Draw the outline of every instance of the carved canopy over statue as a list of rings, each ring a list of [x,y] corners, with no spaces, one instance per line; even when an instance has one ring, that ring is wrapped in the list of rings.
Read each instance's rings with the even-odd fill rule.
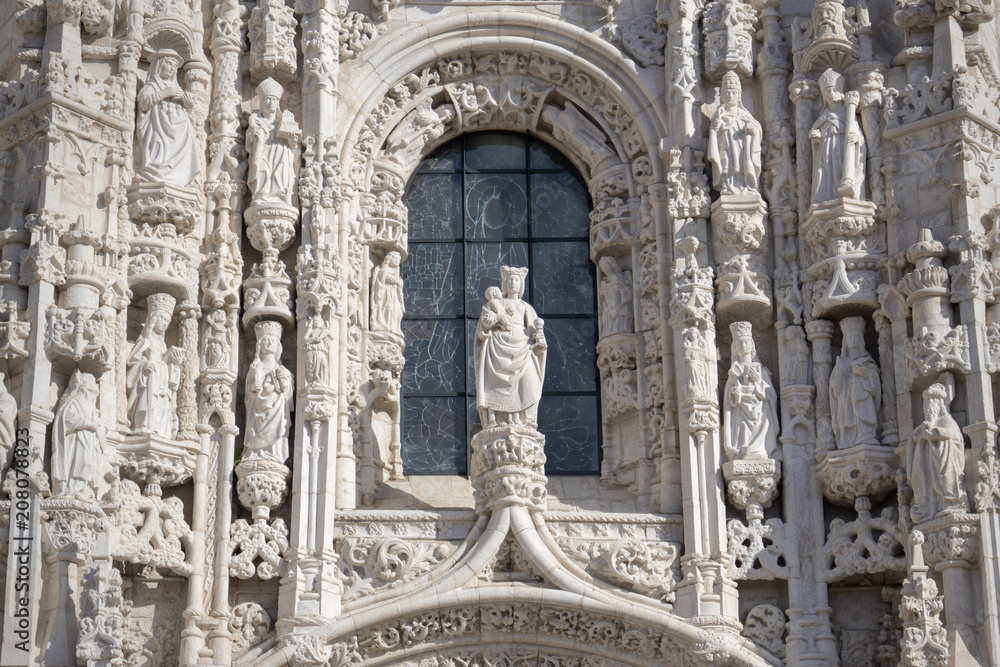
[[[734,71],[728,71],[723,78],[721,92],[721,104],[712,119],[709,138],[708,159],[713,164],[714,184],[722,194],[743,194],[757,192],[761,168],[761,145],[762,129],[760,123],[741,104],[742,89],[739,77]]]
[[[881,405],[881,381],[878,367],[865,348],[864,334],[865,322],[862,317],[847,317],[841,323],[843,338],[842,351],[835,364],[830,379],[830,404],[834,433],[838,449],[845,449],[858,445],[879,445],[877,434],[879,409]]]
[[[0,467],[6,467],[9,458],[16,442],[16,422],[18,409],[16,400],[6,387],[4,373],[0,372]]]
[[[537,426],[537,411],[542,392],[547,346],[543,331],[543,323],[530,304],[522,300],[527,268],[503,266],[501,270],[502,292],[494,286],[486,291],[487,302],[483,307],[476,334],[475,347],[475,366],[477,405],[483,425],[490,426],[500,423],[525,423],[532,427]]]
[[[73,374],[58,406],[53,424],[52,439],[51,474],[54,495],[96,498],[99,470],[104,454],[105,432],[97,406],[98,387],[94,376],[77,369]]]
[[[733,322],[730,328],[733,335],[731,364],[724,394],[724,448],[729,460],[751,460],[774,459],[778,443],[777,398],[768,369],[764,367],[757,356],[750,322]]]
[[[128,403],[127,411],[135,434],[150,434],[166,438],[174,438],[178,428],[178,418],[176,408],[176,398],[184,352],[178,347],[167,348],[164,336],[173,315],[175,299],[167,294],[154,294],[147,297],[147,318],[143,330],[130,351],[127,363],[128,370],[126,380]]]
[[[853,91],[845,94],[845,78],[832,69],[827,69],[819,79],[819,83],[824,105],[810,132],[813,148],[813,205],[843,197],[860,199],[864,191],[866,160],[866,145],[864,136],[856,117],[856,110],[859,102],[858,93]]]
[[[941,513],[968,511],[968,503],[963,486],[965,460],[963,435],[961,429],[948,410],[954,396],[954,379],[950,373],[944,373],[923,394],[925,420],[913,432],[908,450],[907,465],[907,476],[914,495],[910,510],[912,520],[916,523],[928,522]]]
[[[199,153],[194,125],[190,112],[192,100],[177,82],[177,71],[183,60],[175,50],[163,49],[153,54],[148,79],[137,95],[138,109],[138,136],[135,166],[136,180],[185,187],[196,177],[200,170]]]
[[[253,204],[270,203],[283,203],[289,206],[293,205],[299,142],[302,135],[291,111],[280,109],[280,99],[284,90],[280,83],[269,77],[256,87],[260,107],[250,115],[246,137],[246,145],[250,157],[249,164],[248,185],[251,191]]]
[[[246,409],[247,417],[243,461],[259,459],[282,463],[289,457],[288,438],[294,386],[291,372],[281,365],[281,325],[275,322],[266,321],[258,323],[255,327],[257,338],[256,356],[249,369],[246,379]]]

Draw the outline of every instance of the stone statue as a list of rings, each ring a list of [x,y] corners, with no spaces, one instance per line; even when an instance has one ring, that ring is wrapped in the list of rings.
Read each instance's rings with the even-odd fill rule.
[[[229,355],[230,351],[229,334],[227,326],[227,316],[224,310],[212,310],[206,318],[207,330],[205,344],[205,363],[208,368],[227,368],[229,364]]]
[[[167,347],[164,336],[173,315],[175,300],[171,295],[161,293],[147,296],[147,319],[140,335],[132,347],[127,362],[128,369],[126,378],[127,398],[127,411],[135,435],[151,434],[165,438],[174,438],[178,428],[178,417],[175,405],[184,353],[181,348]]]
[[[194,125],[190,112],[192,101],[179,85],[176,76],[183,59],[175,50],[163,49],[153,55],[148,78],[137,96],[139,113],[137,122],[138,134],[135,174],[136,180],[186,187],[200,172],[199,153]]]
[[[734,71],[727,71],[723,78],[721,90],[721,105],[712,118],[709,137],[708,158],[713,165],[714,185],[723,194],[741,194],[757,192],[761,168],[761,143],[762,131],[761,124],[741,104],[742,89],[739,77]]]
[[[500,423],[525,423],[532,427],[537,426],[537,408],[542,392],[547,346],[543,330],[543,323],[530,304],[522,300],[527,268],[503,266],[501,270],[502,297],[494,292],[488,294],[477,328],[474,352],[477,399],[477,406],[483,426],[491,426]]]
[[[598,263],[603,275],[598,286],[600,302],[600,331],[602,337],[624,333],[630,333],[633,329],[633,306],[632,275],[631,271],[622,269],[616,259],[610,256],[605,256],[600,258]]]
[[[864,136],[855,116],[859,97],[856,92],[844,93],[845,78],[832,69],[827,69],[818,81],[824,103],[823,109],[809,132],[813,148],[813,190],[812,203],[818,204],[841,197],[862,198],[866,164],[866,146]]]
[[[403,292],[403,284],[399,271],[401,257],[398,251],[391,251],[385,257],[381,263],[374,268],[372,277],[371,290],[371,330],[376,331],[387,331],[401,335],[401,321],[404,313]]]
[[[333,333],[322,316],[317,313],[308,318],[304,335],[305,369],[307,384],[312,385],[326,385],[329,381],[329,355],[333,348]]]
[[[281,365],[281,325],[275,322],[266,321],[256,324],[255,331],[257,338],[256,355],[246,376],[246,425],[243,460],[262,459],[284,464],[289,455],[288,438],[294,386],[291,372]]]
[[[781,382],[783,386],[796,385],[804,385],[809,383],[809,349],[803,329],[799,326],[786,326],[781,334],[785,342],[781,357]]]
[[[18,408],[16,399],[8,390],[5,383],[5,375],[0,371],[0,470],[5,469],[16,442],[16,429]]]
[[[831,375],[829,392],[832,423],[838,449],[845,449],[864,444],[880,444],[877,435],[878,419],[881,403],[881,382],[878,366],[866,350],[864,338],[865,320],[861,317],[846,317],[841,323],[843,342],[842,352],[836,361]]]
[[[724,448],[729,460],[752,460],[775,459],[778,443],[777,398],[768,369],[763,366],[756,353],[750,322],[741,321],[731,324],[730,329],[733,335],[732,348],[732,359],[724,394]]]
[[[51,467],[51,475],[54,495],[96,498],[99,470],[104,455],[105,433],[97,407],[98,387],[94,376],[77,369],[71,377],[67,388],[61,399],[53,421]]]
[[[280,109],[280,99],[284,91],[280,83],[269,77],[256,87],[260,108],[250,115],[246,136],[246,145],[249,155],[249,172],[247,181],[252,195],[252,204],[271,203],[281,203],[292,206],[294,193],[298,151],[301,133],[291,111]]]
[[[925,420],[913,431],[907,452],[907,475],[913,494],[913,499],[910,509],[911,519],[918,524],[931,520],[941,513],[968,511],[969,507],[963,486],[965,460],[963,434],[958,424],[948,411],[954,396],[954,379],[950,373],[943,373],[936,382],[923,392]]]

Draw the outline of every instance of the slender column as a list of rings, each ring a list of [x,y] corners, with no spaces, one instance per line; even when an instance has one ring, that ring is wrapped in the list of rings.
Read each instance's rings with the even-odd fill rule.
[[[816,391],[816,401],[817,447],[821,452],[834,450],[835,445],[833,439],[829,398],[829,385],[832,366],[832,347],[833,323],[823,320],[814,320],[806,324],[807,336],[812,344],[813,356],[813,374]]]

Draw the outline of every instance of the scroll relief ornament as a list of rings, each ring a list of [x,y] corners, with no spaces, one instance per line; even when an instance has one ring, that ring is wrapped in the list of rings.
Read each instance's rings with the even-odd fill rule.
[[[488,290],[476,332],[474,352],[477,406],[484,429],[473,437],[472,480],[478,510],[483,511],[511,504],[521,504],[533,509],[544,509],[546,493],[544,437],[537,430],[537,412],[542,390],[547,350],[542,321],[529,303],[522,300],[527,268],[501,267],[502,292],[495,288]]]

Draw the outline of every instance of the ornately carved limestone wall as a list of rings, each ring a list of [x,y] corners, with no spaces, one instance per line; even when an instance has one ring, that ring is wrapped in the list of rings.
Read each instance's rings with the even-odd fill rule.
[[[1000,39],[992,0],[634,0],[11,0],[0,5],[0,575],[4,592],[0,665],[86,666],[601,665],[1000,665],[1000,471],[995,410],[1000,364]],[[592,200],[590,252],[599,282],[602,473],[592,477],[546,476],[539,433],[516,424],[473,438],[471,477],[406,476],[401,455],[402,290],[407,247],[406,186],[419,161],[448,140],[483,129],[528,132],[560,150],[581,172]]]

